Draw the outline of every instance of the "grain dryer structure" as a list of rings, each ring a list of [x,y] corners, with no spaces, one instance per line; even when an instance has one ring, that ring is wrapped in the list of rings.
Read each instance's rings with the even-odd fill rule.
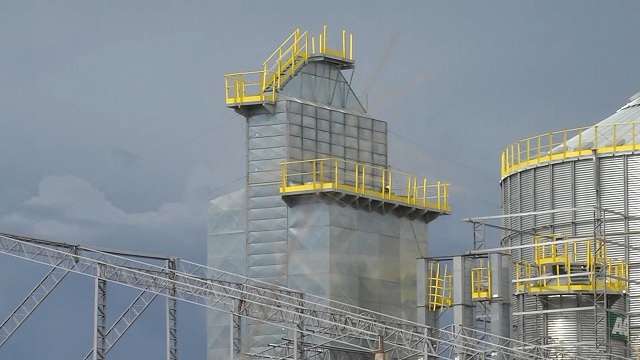
[[[209,207],[208,265],[279,286],[283,286],[307,293],[414,321],[420,313],[416,292],[425,292],[424,284],[417,286],[417,272],[426,273],[426,269],[417,270],[416,258],[427,255],[427,223],[450,211],[446,183],[419,177],[388,168],[387,123],[371,117],[353,92],[348,74],[354,68],[352,36],[344,31],[337,36],[336,47],[330,47],[325,27],[317,38],[296,29],[264,62],[258,71],[225,75],[226,104],[244,117],[246,124],[246,188],[213,200]],[[211,360],[228,357],[232,346],[234,354],[256,354],[291,339],[293,335],[276,326],[258,323],[232,324],[241,318],[229,320],[229,315],[212,313],[208,317],[208,355]],[[230,344],[228,334],[238,328]],[[321,344],[304,344],[309,348]]]

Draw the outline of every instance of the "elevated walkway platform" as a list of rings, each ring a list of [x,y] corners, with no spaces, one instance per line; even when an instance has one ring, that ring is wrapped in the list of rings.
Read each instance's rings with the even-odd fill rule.
[[[448,200],[448,183],[442,182],[428,183],[426,179],[419,179],[413,175],[368,164],[359,163],[337,158],[325,158],[281,163],[282,169],[282,183],[280,191],[284,199],[299,195],[324,193],[340,203],[383,213],[393,212],[399,216],[414,219],[422,218],[425,222],[442,214],[449,214],[451,210]]]
[[[542,295],[548,295],[590,293],[623,294],[628,291],[628,263],[607,256],[605,242],[597,239],[573,240],[565,236],[551,235],[545,237],[537,236],[534,240],[534,264],[523,261],[515,263],[515,287],[516,293],[526,293]]]

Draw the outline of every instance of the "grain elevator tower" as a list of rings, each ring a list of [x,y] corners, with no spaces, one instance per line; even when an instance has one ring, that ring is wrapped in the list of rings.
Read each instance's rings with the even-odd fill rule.
[[[308,293],[415,321],[422,301],[415,293],[422,293],[425,286],[416,286],[417,273],[416,258],[427,256],[427,224],[439,216],[450,212],[446,183],[429,181],[388,168],[387,122],[371,118],[355,95],[344,73],[354,69],[352,36],[343,31],[335,48],[329,47],[326,26],[317,38],[297,29],[265,60],[260,71],[225,75],[226,104],[246,119],[246,188],[212,200],[209,207],[208,262],[210,266],[245,275],[275,286],[284,286],[298,290],[301,297]],[[278,327],[257,323],[246,323],[230,314],[211,313],[208,317],[208,358],[215,359],[257,354],[274,346],[285,346],[293,335]],[[300,346],[323,348],[318,344],[305,344],[302,338]]]

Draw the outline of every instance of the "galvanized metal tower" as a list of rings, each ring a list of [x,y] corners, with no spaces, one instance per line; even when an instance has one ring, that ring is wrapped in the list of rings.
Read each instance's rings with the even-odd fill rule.
[[[344,72],[354,68],[352,36],[342,31],[340,47],[329,47],[325,27],[317,39],[297,29],[266,59],[260,71],[225,75],[226,104],[245,117],[247,125],[247,180],[245,189],[211,201],[209,232],[209,265],[308,293],[415,321],[418,304],[423,318],[426,305],[425,283],[421,282],[416,296],[417,273],[425,280],[426,262],[416,271],[415,259],[427,256],[427,224],[439,216],[450,212],[446,183],[435,182],[387,168],[387,123],[370,117],[354,93]],[[234,344],[229,344],[227,335],[234,328],[227,317],[211,313],[209,320],[209,358],[214,359],[229,354],[229,346],[235,346],[237,354],[254,353],[295,335],[276,327],[257,323],[241,324]]]

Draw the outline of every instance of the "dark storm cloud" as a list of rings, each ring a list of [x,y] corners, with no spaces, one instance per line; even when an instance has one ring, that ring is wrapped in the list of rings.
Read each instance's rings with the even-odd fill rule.
[[[297,26],[318,33],[325,21],[335,41],[342,26],[354,33],[356,68],[353,81],[357,94],[366,95],[373,116],[389,122],[392,166],[436,180],[450,180],[453,214],[432,224],[430,237],[432,254],[445,254],[443,243],[452,244],[445,252],[462,251],[471,245],[471,228],[459,223],[462,217],[498,213],[500,150],[514,140],[550,131],[593,124],[619,108],[640,86],[640,76],[635,71],[640,52],[636,44],[638,2],[438,2],[330,1],[312,3],[282,2],[276,7],[257,2],[170,2],[166,1],[104,2],[67,1],[63,2],[2,1],[0,11],[0,229],[70,241],[149,252],[170,253],[203,262],[206,249],[206,201],[242,185],[245,165],[243,120],[224,106],[223,73],[259,69],[264,58]],[[25,328],[0,350],[0,358],[76,358],[87,349],[90,336],[76,346],[75,338],[90,331],[92,295],[70,301],[62,293]],[[119,344],[119,358],[153,359],[162,357],[163,337],[154,335],[163,324],[154,316],[136,335]],[[3,289],[17,289],[0,295],[0,309],[11,309],[42,274],[21,262],[4,261]],[[182,357],[201,360],[205,352],[205,331],[201,313],[194,312],[186,317],[197,322],[184,330]],[[66,295],[88,282],[77,281],[66,287]],[[55,327],[62,321],[80,325]]]

